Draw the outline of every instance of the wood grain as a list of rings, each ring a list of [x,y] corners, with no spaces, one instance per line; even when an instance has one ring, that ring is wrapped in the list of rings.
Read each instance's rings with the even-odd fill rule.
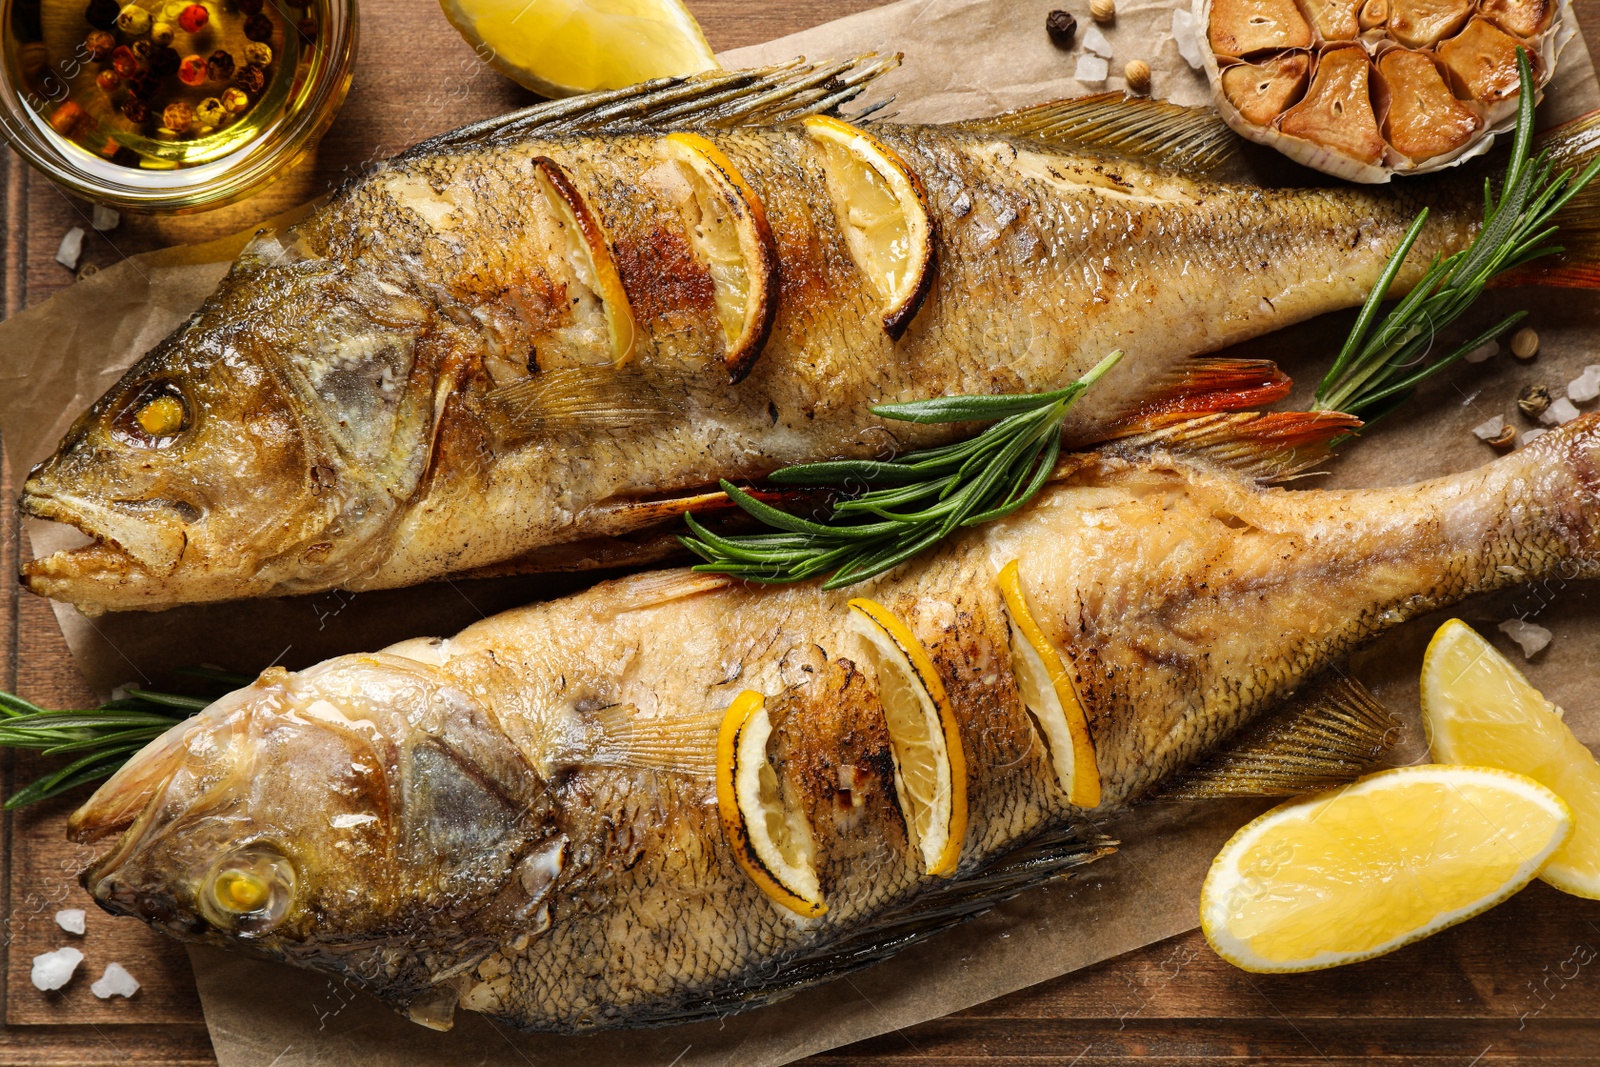
[[[1381,960],[1321,974],[1272,978],[1243,974],[1215,957],[1196,932],[948,1017],[813,1058],[819,1066],[933,1062],[941,1065],[1038,1063],[1176,1065],[1245,1061],[1261,1064],[1452,1064],[1596,1062],[1600,1025],[1600,904],[1577,901],[1537,884],[1507,904],[1472,922]],[[0,987],[0,1064],[214,1064],[185,956],[171,942],[136,924],[98,914],[75,880],[87,851],[65,842],[63,824],[71,799],[0,821],[0,914],[4,914],[4,983]],[[144,250],[231,233],[331,188],[366,164],[434,133],[529,102],[532,96],[484,68],[446,26],[432,0],[363,0],[362,52],[350,98],[318,152],[273,187],[242,205],[184,218],[128,218],[111,234],[90,234],[83,262],[92,270]],[[87,226],[87,211],[6,153],[0,156],[5,228],[0,233],[0,305],[7,315],[44,299],[74,279],[53,257],[61,235],[73,225]],[[46,604],[0,581],[0,685],[47,706],[66,707],[90,700]],[[872,6],[882,0],[689,0],[715,48],[754,43]],[[80,944],[90,979],[110,960],[122,961],[144,984],[132,1000],[98,1001],[82,976],[61,994],[40,994],[27,978],[32,956],[68,942]],[[0,574],[13,574],[22,544],[10,476],[0,472]],[[56,929],[52,914],[61,906],[89,907],[89,935],[76,940]],[[36,760],[7,756],[0,768],[6,793],[38,772]],[[1577,0],[1578,18],[1591,35],[1600,31],[1600,0]]]

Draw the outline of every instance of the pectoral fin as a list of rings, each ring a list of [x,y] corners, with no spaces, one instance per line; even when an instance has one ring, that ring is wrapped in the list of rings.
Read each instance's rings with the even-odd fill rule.
[[[678,418],[682,415],[682,399],[669,396],[642,373],[607,364],[544,370],[518,382],[488,392],[481,405],[504,438],[515,440],[537,435],[601,429],[623,429],[645,423]]]
[[[1336,412],[1248,412],[1224,411],[1194,417],[1180,411],[1138,420],[1100,449],[1111,454],[1139,454],[1162,451],[1216,465],[1262,483],[1286,480],[1326,460],[1337,443],[1361,427],[1361,420]]]
[[[1279,708],[1244,728],[1230,742],[1160,790],[1162,796],[1190,798],[1297,795],[1345,784],[1372,770],[1398,738],[1399,722],[1359,681],[1332,670],[1305,686]]]

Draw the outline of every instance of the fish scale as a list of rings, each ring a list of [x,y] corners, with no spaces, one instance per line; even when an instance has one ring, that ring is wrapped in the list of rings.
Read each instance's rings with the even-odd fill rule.
[[[372,168],[283,234],[262,234],[200,310],[89,410],[22,488],[25,513],[78,526],[95,543],[23,565],[29,588],[94,613],[244,597],[401,586],[464,573],[649,561],[674,548],[669,524],[704,487],[800,462],[897,452],[951,439],[962,427],[911,426],[874,417],[871,405],[945,394],[1052,390],[1073,381],[1115,347],[1128,353],[1066,416],[1068,440],[1092,444],[1142,406],[1170,402],[1193,356],[1361,300],[1423,202],[1434,212],[1395,288],[1411,285],[1427,258],[1462,246],[1478,215],[1476,174],[1409,182],[1400,190],[1276,186],[1251,174],[1219,121],[1170,104],[1093,99],[940,128],[862,123],[923,185],[932,232],[932,282],[898,341],[883,326],[884,309],[830,199],[827,158],[798,119],[819,101],[821,71],[795,68],[714,75],[554,106],[431,142]],[[659,175],[668,132],[694,128],[732,161],[770,225],[778,282],[771,330],[742,380],[730,382],[713,277]],[[542,158],[559,169],[605,238],[592,249],[569,233],[536,174]],[[182,400],[188,417],[171,439],[140,440],[129,418],[153,384]],[[881,65],[839,64],[828,100],[859,91]],[[614,366],[612,316],[626,303],[636,332],[623,366]],[[584,258],[616,264],[621,293],[585,284]],[[651,120],[670,103],[675,119]]]
[[[809,586],[755,587],[685,571],[641,575],[481,621],[449,640],[413,640],[373,655],[342,657],[294,675],[276,667],[134,756],[70,821],[79,840],[124,835],[83,877],[96,901],[185,937],[341,974],[427,1025],[447,1026],[457,1005],[523,1028],[569,1031],[681,1021],[748,1007],[861,966],[1107,848],[1091,827],[1159,790],[1208,757],[1228,755],[1230,737],[1298,692],[1285,714],[1316,727],[1318,674],[1385,629],[1475,593],[1530,579],[1600,575],[1595,493],[1600,417],[1587,416],[1478,471],[1407,487],[1356,491],[1271,490],[1186,450],[1193,437],[1181,423],[1159,439],[1069,456],[1061,478],[1015,516],[975,529],[860,589],[909,627],[949,694],[966,767],[967,826],[953,878],[929,876],[900,805],[888,724],[878,694],[885,666],[851,628],[846,594]],[[745,689],[766,694],[771,766],[812,831],[825,915],[801,920],[744,873],[721,819],[711,764],[720,713]],[[997,575],[1013,559],[1038,627],[1061,654],[1083,705],[1103,791],[1092,812],[1071,806],[1018,688]],[[1383,747],[1384,724],[1367,703],[1355,746],[1320,755],[1315,727],[1259,756],[1278,780],[1347,780]],[[273,905],[245,915],[220,912],[207,893],[218,876],[260,870]],[[1234,451],[1269,446],[1244,423]]]

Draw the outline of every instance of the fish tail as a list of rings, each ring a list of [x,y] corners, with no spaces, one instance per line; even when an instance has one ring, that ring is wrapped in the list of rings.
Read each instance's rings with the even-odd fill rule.
[[[1557,230],[1552,241],[1563,251],[1536,260],[1498,277],[1495,286],[1528,285],[1588,289],[1600,289],[1600,177],[1595,178],[1569,199],[1553,218]],[[1550,153],[1553,174],[1569,171],[1575,177],[1600,158],[1600,109],[1553,128],[1541,135],[1537,143],[1539,149]]]

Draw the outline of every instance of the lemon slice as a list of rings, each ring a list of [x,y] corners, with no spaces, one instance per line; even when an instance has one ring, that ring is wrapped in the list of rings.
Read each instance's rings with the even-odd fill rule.
[[[762,204],[733,163],[711,141],[696,133],[676,132],[664,138],[662,149],[678,166],[686,187],[679,196],[679,211],[693,247],[711,273],[716,304],[724,338],[724,362],[734,385],[748,373],[765,344],[776,311],[778,286],[776,249]]]
[[[1071,803],[1082,808],[1094,808],[1100,801],[1101,783],[1085,711],[1060,653],[1046,637],[1030,612],[1020,580],[1018,561],[1012,560],[1000,571],[998,582],[1013,635],[1011,645],[1013,666],[1022,698],[1047,748],[1059,784]]]
[[[765,751],[771,728],[761,692],[744,691],[729,705],[718,735],[716,782],[719,814],[737,862],[756,885],[774,902],[804,917],[817,917],[827,912],[814,866],[814,841],[809,823],[798,809],[786,807],[778,780]]]
[[[524,87],[546,96],[558,97],[623,87],[654,78],[688,75],[719,67],[699,26],[680,0],[440,0],[446,18],[482,58]]]
[[[563,168],[548,157],[540,156],[534,160],[535,174],[567,243],[567,259],[578,281],[601,301],[613,364],[621,366],[631,358],[635,336],[634,318],[604,230]]]
[[[868,132],[830,116],[812,116],[803,120],[807,133],[822,149],[826,180],[834,212],[853,262],[881,302],[884,329],[897,339],[913,319],[931,284],[933,273],[933,231],[920,182],[897,154]]]
[[[948,695],[928,655],[906,625],[890,611],[868,598],[850,599],[851,623],[877,654],[879,694],[890,738],[897,797],[928,874],[948,877],[956,871],[967,823],[966,768],[959,731]]]
[[[1421,704],[1434,758],[1441,762],[1494,766],[1524,774],[1549,787],[1572,808],[1576,825],[1571,839],[1555,852],[1539,877],[1560,890],[1587,898],[1600,898],[1600,765],[1562,720],[1562,711],[1529,684],[1521,672],[1480,635],[1460,620],[1449,620],[1436,633],[1425,654],[1421,679]]]
[[[1494,768],[1423,765],[1381,771],[1346,787],[1293,801],[1261,816],[1236,833],[1214,860],[1201,893],[1201,926],[1216,953],[1245,970],[1265,973],[1313,970],[1359,961],[1393,950],[1485,911],[1524,887],[1572,831],[1572,812],[1558,796],[1530,778]]]

